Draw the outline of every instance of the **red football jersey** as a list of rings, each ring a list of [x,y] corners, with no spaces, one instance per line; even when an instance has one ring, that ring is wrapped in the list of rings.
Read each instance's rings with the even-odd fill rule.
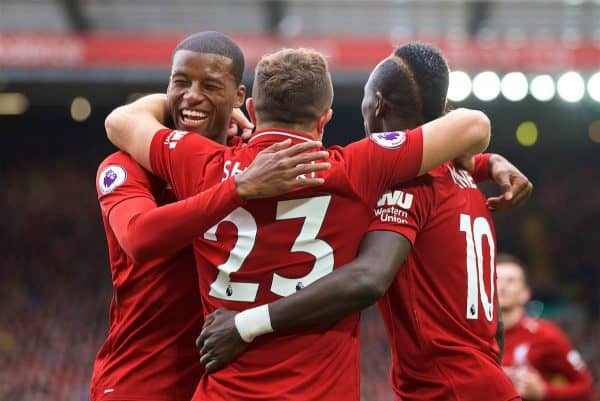
[[[509,400],[518,396],[498,363],[499,348],[495,338],[497,322],[495,283],[495,231],[491,215],[487,208],[485,199],[470,174],[451,163],[447,163],[426,175],[386,192],[377,203],[374,221],[369,230],[386,230],[400,233],[410,241],[413,248],[384,297],[379,301],[378,306],[386,327],[392,350],[392,363],[391,381],[397,400]]]
[[[200,289],[203,301],[209,312],[219,307],[240,310],[264,304],[293,293],[353,259],[356,255],[360,241],[371,220],[372,209],[380,193],[391,184],[413,178],[420,169],[422,154],[422,134],[420,128],[410,132],[380,133],[346,147],[329,147],[331,169],[318,174],[327,180],[322,187],[298,190],[277,198],[252,201],[230,214],[195,243]],[[279,333],[258,337],[237,360],[222,370],[203,377],[193,400],[309,400],[334,401],[359,399],[359,376],[358,313],[339,321],[313,328],[302,333]],[[189,196],[243,171],[260,151],[274,143],[290,138],[295,144],[311,139],[303,133],[275,130],[257,132],[245,147],[225,148],[198,136],[179,131],[162,130],[154,138],[151,148],[152,170],[171,183],[179,198]]]
[[[573,349],[568,339],[557,326],[545,320],[523,317],[516,325],[505,330],[505,349],[502,363],[508,375],[518,376],[520,367],[530,366],[537,370],[543,378],[547,385],[547,394],[543,401],[590,401],[594,399],[592,378],[583,360],[577,351]]]
[[[194,343],[202,327],[202,315],[197,313],[201,306],[201,300],[198,294],[197,278],[191,246],[186,247],[174,256],[159,258],[140,264],[134,262],[122,249],[109,223],[109,216],[113,208],[121,202],[137,197],[146,197],[160,206],[175,200],[172,191],[168,190],[165,183],[147,172],[125,153],[117,152],[107,157],[100,165],[97,176],[97,188],[108,245],[112,279],[114,291],[110,307],[110,326],[108,335],[97,355],[91,383],[91,401],[136,399],[169,401],[176,400],[190,400],[203,370]]]

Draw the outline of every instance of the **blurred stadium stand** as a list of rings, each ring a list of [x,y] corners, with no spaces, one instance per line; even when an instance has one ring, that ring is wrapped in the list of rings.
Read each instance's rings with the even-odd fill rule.
[[[92,360],[107,327],[110,280],[105,243],[94,188],[96,166],[112,149],[103,135],[103,119],[111,109],[144,93],[165,91],[171,51],[179,39],[194,31],[212,29],[228,32],[240,43],[249,60],[245,83],[251,84],[251,69],[263,52],[285,46],[311,46],[328,54],[336,86],[335,113],[325,141],[342,145],[363,135],[359,107],[364,83],[370,69],[397,44],[416,39],[433,42],[445,52],[453,69],[465,71],[469,76],[461,96],[453,104],[484,109],[493,120],[492,150],[507,155],[531,177],[536,186],[534,196],[525,209],[496,217],[499,249],[517,254],[528,263],[538,311],[562,324],[591,368],[597,383],[600,378],[600,264],[595,247],[600,241],[600,43],[600,1],[503,1],[263,0],[200,1],[189,0],[1,0],[0,5],[0,123],[3,139],[0,161],[0,178],[3,186],[1,230],[0,307],[0,401],[86,401]],[[363,314],[362,392],[364,401],[389,400],[387,341],[373,307]],[[526,91],[515,101],[500,82],[510,72],[523,72]],[[541,74],[549,74],[551,94],[546,100],[539,100],[533,80]],[[476,76],[483,71],[494,71],[499,77],[483,82],[489,101],[476,88]],[[559,80],[568,71],[576,72],[561,84]]]

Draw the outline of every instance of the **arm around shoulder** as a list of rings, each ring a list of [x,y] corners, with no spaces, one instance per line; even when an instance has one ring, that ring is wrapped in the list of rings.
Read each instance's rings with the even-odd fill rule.
[[[139,99],[131,104],[118,107],[109,114],[105,120],[105,126],[108,138],[114,145],[129,154],[146,169],[151,170],[150,161],[150,146],[154,135],[159,129],[167,128],[161,123],[164,121],[166,113],[166,98],[164,94],[153,94]]]
[[[475,155],[485,150],[489,144],[490,138],[491,124],[489,118],[481,111],[462,108],[452,111],[444,116],[423,125],[423,157],[419,174],[423,174],[444,163],[463,155]]]

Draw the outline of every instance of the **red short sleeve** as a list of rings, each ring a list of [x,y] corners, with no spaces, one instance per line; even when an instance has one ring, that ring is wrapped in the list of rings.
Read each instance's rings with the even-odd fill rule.
[[[393,189],[387,191],[380,197],[374,210],[373,220],[367,231],[392,231],[400,234],[407,238],[413,247],[418,233],[424,226],[431,211],[434,200],[433,194],[431,186],[428,182],[431,177],[427,176],[418,179],[414,182],[402,187],[398,186]]]
[[[201,189],[206,165],[209,160],[227,148],[197,134],[184,131],[161,129],[153,137],[150,150],[150,162],[153,172],[171,185],[176,195],[180,200],[196,193]]]
[[[113,207],[125,200],[137,197],[145,197],[155,202],[154,197],[150,191],[151,185],[151,179],[149,173],[127,154],[123,152],[116,152],[107,157],[100,165],[97,171],[96,184],[98,197],[103,214],[108,216]]]
[[[357,194],[369,207],[373,206],[383,191],[402,182],[415,178],[420,170],[422,161],[423,145],[422,129],[420,128],[410,131],[375,133],[364,139],[354,143],[344,148],[344,155],[348,178]]]
[[[484,182],[490,180],[491,178],[489,165],[489,161],[491,154],[487,153],[483,153],[485,154],[480,154],[475,156],[475,162],[474,171],[472,175],[476,183]]]

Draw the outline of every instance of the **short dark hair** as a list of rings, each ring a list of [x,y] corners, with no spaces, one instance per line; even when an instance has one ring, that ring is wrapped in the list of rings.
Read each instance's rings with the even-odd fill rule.
[[[399,57],[391,57],[384,60],[376,67],[375,72],[372,77],[372,82],[376,90],[381,93],[382,97],[394,107],[394,113],[399,113],[402,118],[409,119],[416,116],[419,120],[423,120],[423,114],[421,108],[420,92],[419,87],[413,76],[412,72],[408,66]]]
[[[245,65],[244,56],[240,47],[229,37],[222,33],[214,31],[204,31],[192,34],[181,41],[176,47],[173,54],[180,50],[187,50],[202,53],[216,54],[228,58],[232,61],[231,72],[235,78],[237,86],[241,83],[243,76]]]
[[[439,50],[433,46],[425,43],[412,42],[399,47],[394,51],[394,55],[402,59],[409,67],[419,88],[422,105],[423,116],[426,121],[430,121],[439,117],[444,114],[446,107],[446,100],[449,83],[449,68],[445,59]]]
[[[399,47],[385,60],[377,67],[374,83],[384,98],[396,106],[397,112],[405,114],[414,114],[423,122],[431,121],[443,115],[446,108],[446,99],[449,82],[449,70],[446,60],[436,48],[428,44],[414,42]]]
[[[274,53],[263,56],[256,67],[253,88],[253,97],[258,120],[291,124],[309,124],[313,122],[331,107],[333,96],[333,88],[327,62],[322,54],[312,49],[298,48],[300,49],[283,49]]]

